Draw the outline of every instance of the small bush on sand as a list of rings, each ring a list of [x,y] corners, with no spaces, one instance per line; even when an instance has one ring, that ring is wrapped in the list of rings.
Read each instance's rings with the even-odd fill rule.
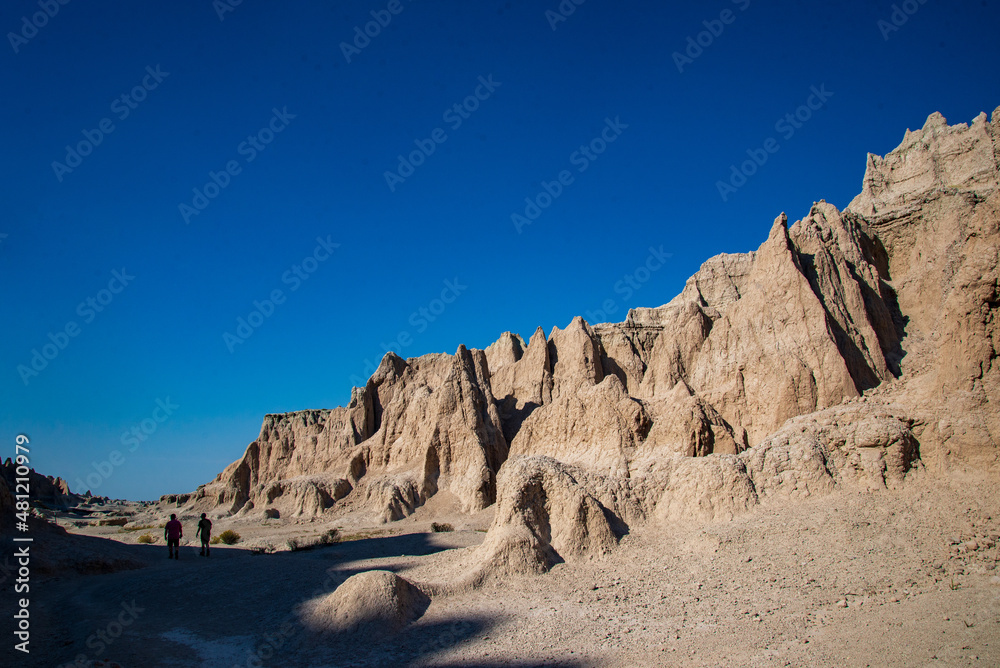
[[[118,533],[125,533],[132,532],[154,528],[157,528],[152,524],[145,525],[129,526],[124,526],[119,529]]]
[[[323,545],[328,545],[340,542],[341,538],[339,530],[336,528],[332,528],[322,534],[319,539],[319,543]]]
[[[454,530],[452,525],[447,523],[440,523],[434,522],[431,526],[433,532],[451,532]]]
[[[227,529],[219,534],[218,537],[221,542],[227,545],[232,545],[240,541],[241,537],[238,533],[230,529]]]
[[[148,533],[141,535],[136,539],[140,543],[147,544],[151,544],[155,542],[155,537]]]
[[[99,520],[97,524],[99,526],[113,526],[122,527],[129,522],[128,518],[124,517],[117,517],[104,519]]]
[[[222,541],[219,535],[211,536],[210,543],[213,545],[220,544]]]

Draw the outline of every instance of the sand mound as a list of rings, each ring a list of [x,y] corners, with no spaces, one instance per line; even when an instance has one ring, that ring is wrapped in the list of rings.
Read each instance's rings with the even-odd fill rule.
[[[430,598],[411,582],[389,571],[373,570],[351,576],[333,592],[317,602],[305,615],[306,624],[314,630],[333,633],[361,633],[367,635],[383,635],[396,632],[423,614],[430,602]]]

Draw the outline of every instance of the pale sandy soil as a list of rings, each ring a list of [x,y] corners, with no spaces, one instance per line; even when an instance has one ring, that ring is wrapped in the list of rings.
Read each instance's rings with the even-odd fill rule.
[[[163,544],[125,548],[152,564],[146,568],[102,575],[61,575],[37,584],[32,657],[25,665],[60,666],[79,656],[117,662],[124,667],[261,665],[251,657],[263,646],[267,666],[994,666],[1000,665],[1000,573],[996,541],[1000,533],[1000,488],[994,480],[924,478],[897,492],[840,491],[834,495],[759,509],[734,521],[634,528],[612,555],[590,562],[557,565],[550,573],[489,582],[480,589],[435,596],[423,616],[399,634],[383,638],[319,636],[303,627],[297,607],[364,569],[389,569],[417,583],[442,583],[459,579],[489,520],[489,510],[476,517],[434,517],[457,526],[453,533],[427,533],[431,511],[377,529],[373,537],[305,551],[255,556],[242,546],[216,547],[208,560],[187,546],[180,561],[167,561]],[[329,524],[221,520],[217,530],[232,526],[252,543],[320,533]],[[101,653],[91,636],[99,631],[115,633],[122,603],[143,609]],[[120,537],[115,527],[85,530]]]

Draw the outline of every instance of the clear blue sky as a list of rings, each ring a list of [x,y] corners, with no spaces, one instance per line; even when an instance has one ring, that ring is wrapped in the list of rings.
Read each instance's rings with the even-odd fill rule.
[[[114,497],[146,499],[194,489],[242,454],[266,414],[347,403],[351,386],[394,340],[404,356],[486,346],[507,329],[528,336],[539,324],[547,331],[611,303],[620,321],[629,307],[661,305],[709,255],[756,249],[781,211],[795,221],[822,197],[843,208],[860,189],[867,151],[885,154],[934,110],[959,123],[1000,105],[1000,13],[996,2],[916,2],[863,1],[824,3],[744,0],[686,4],[587,0],[560,21],[558,1],[270,3],[247,0],[225,12],[221,1],[52,3],[47,17],[36,0],[9,0],[0,19],[3,145],[0,256],[2,330],[0,457],[13,455],[15,434],[27,433],[35,468]],[[768,160],[724,199],[718,187],[749,152]],[[531,224],[516,227],[511,214],[526,215],[526,197],[546,206]],[[269,316],[250,316],[259,303],[282,291]],[[240,317],[259,325],[235,342]],[[414,170],[398,165],[419,146]],[[806,122],[775,124],[796,111]]]

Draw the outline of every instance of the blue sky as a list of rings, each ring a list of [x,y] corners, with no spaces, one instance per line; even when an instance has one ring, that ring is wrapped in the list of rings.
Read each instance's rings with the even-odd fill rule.
[[[504,332],[564,327],[574,316],[621,321],[629,307],[661,305],[712,254],[756,249],[782,210],[794,221],[821,197],[843,208],[860,189],[867,152],[885,154],[934,110],[959,123],[1000,105],[1000,46],[994,36],[1000,14],[996,2],[762,2],[658,3],[383,0],[350,3],[76,2],[9,0],[0,19],[3,145],[0,256],[2,333],[0,457],[13,455],[16,434],[29,434],[33,466],[111,497],[142,499],[194,489],[239,456],[258,433],[263,414],[340,405],[390,345],[406,356],[488,345]]]

